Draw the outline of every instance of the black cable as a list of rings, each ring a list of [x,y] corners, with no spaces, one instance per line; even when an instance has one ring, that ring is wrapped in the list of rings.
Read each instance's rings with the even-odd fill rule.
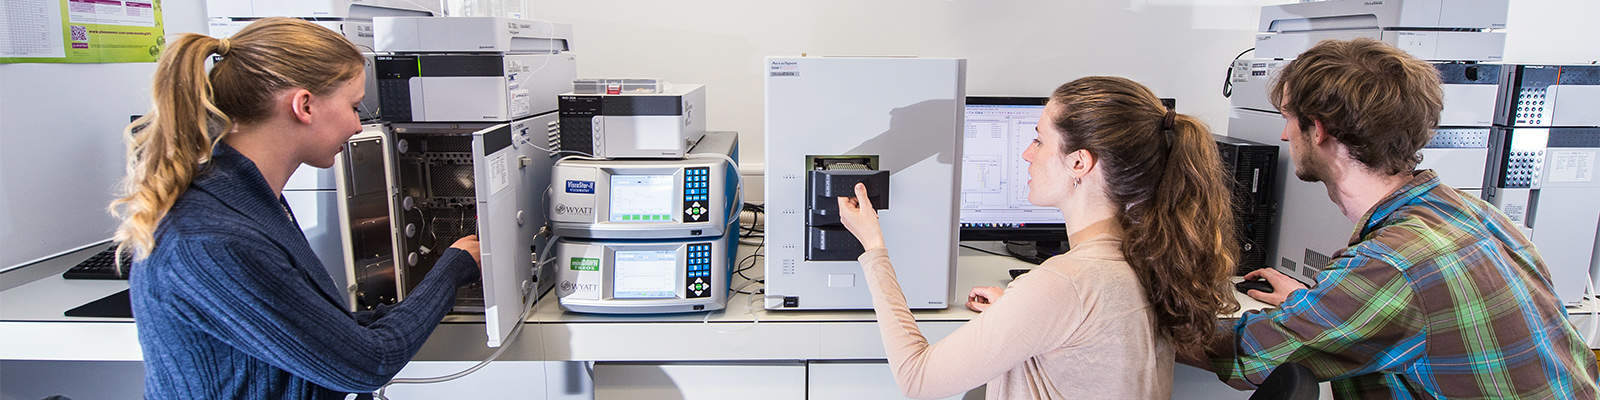
[[[765,243],[764,235],[761,242],[752,254],[748,255],[735,264],[735,273],[747,280],[754,281],[758,283],[764,283],[764,280],[758,279],[753,279],[744,274],[745,271],[753,269],[759,259],[764,257],[763,251]]]
[[[1000,253],[968,245],[962,244],[959,246],[966,248],[985,253],[993,255],[1008,257],[1012,257],[1012,255]]]
[[[735,264],[735,274],[747,280],[765,284],[763,279],[752,279],[743,272],[754,268],[757,263],[758,258],[764,258],[764,254],[760,253],[764,250],[765,239],[764,236],[760,244],[758,245],[756,250],[752,254],[748,255]],[[746,265],[747,260],[749,264]]]
[[[1233,68],[1233,63],[1239,59],[1245,54],[1251,51],[1256,50],[1253,47],[1243,51],[1236,55],[1230,63],[1226,73],[1223,88],[1223,98],[1230,98],[1232,93],[1231,80],[1231,76]]]
[[[753,213],[752,223],[747,227],[740,223],[740,228],[749,230],[749,234],[741,234],[742,238],[754,238],[759,237],[761,239],[755,250],[750,254],[742,258],[734,264],[734,273],[747,280],[764,284],[764,280],[760,279],[752,279],[744,272],[751,269],[757,264],[759,258],[764,257],[763,252],[766,240],[764,230],[755,228],[758,224],[760,216],[765,213],[764,206],[750,203],[744,203],[744,209],[749,210]],[[739,292],[743,294],[753,294],[751,293]],[[757,237],[756,233],[762,233]]]

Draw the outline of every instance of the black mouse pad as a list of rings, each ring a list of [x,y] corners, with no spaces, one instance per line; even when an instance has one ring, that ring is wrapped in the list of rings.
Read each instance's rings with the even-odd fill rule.
[[[130,290],[124,290],[67,311],[65,315],[71,317],[132,318],[130,295]]]

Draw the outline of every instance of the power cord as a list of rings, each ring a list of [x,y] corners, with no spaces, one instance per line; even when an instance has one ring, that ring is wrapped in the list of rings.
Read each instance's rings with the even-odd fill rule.
[[[757,246],[755,250],[735,264],[735,274],[744,279],[745,283],[732,291],[737,294],[746,295],[748,299],[746,305],[748,315],[751,319],[752,323],[739,328],[728,330],[716,330],[718,334],[736,332],[746,330],[759,324],[760,320],[755,311],[757,301],[763,298],[765,294],[764,288],[746,291],[757,285],[764,285],[764,279],[750,277],[743,272],[752,269],[763,256],[765,240],[764,230],[758,228],[759,216],[765,213],[764,206],[750,203],[743,203],[742,210],[752,212],[752,221],[749,227],[739,225],[740,244],[751,244]],[[760,241],[753,243],[747,243],[741,239],[759,237]],[[707,312],[702,322],[709,325],[712,312]]]
[[[764,256],[764,249],[766,238],[763,229],[756,229],[760,216],[764,214],[764,206],[745,203],[744,208],[752,213],[752,222],[748,233],[741,232],[740,244],[749,244],[757,246],[754,251],[734,264],[734,274],[752,282],[764,284],[764,279],[752,278],[745,274],[746,271],[754,268]],[[756,292],[745,292],[736,289],[736,293],[756,296]],[[759,238],[760,240],[753,243],[746,242],[743,238]]]
[[[1229,66],[1226,72],[1222,91],[1224,98],[1230,98],[1232,93],[1231,80],[1231,76],[1233,69],[1233,62],[1238,60],[1245,54],[1256,49],[1252,47],[1241,52],[1233,58],[1233,60],[1229,62]]]
[[[746,310],[747,314],[751,319],[751,323],[735,329],[716,329],[717,334],[724,334],[737,332],[747,330],[760,324],[760,317],[755,313],[757,300],[762,299],[765,293],[764,289],[748,291],[744,291],[754,285],[764,285],[762,280],[745,277],[746,283],[733,291],[736,293],[747,295]],[[710,325],[710,316],[715,312],[707,312],[703,318],[702,322],[707,325]]]

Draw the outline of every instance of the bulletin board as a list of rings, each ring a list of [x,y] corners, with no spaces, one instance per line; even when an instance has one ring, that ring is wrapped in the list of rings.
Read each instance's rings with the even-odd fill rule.
[[[165,43],[160,0],[5,0],[0,7],[0,46],[0,63],[110,63],[155,62]]]

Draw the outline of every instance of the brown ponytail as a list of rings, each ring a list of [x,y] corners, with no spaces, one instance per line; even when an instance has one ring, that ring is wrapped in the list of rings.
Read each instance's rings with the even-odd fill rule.
[[[259,121],[270,117],[273,97],[284,89],[301,88],[323,95],[360,74],[365,60],[353,44],[333,31],[300,19],[268,18],[251,24],[226,41],[197,34],[184,34],[163,51],[154,76],[151,111],[128,126],[124,133],[127,144],[127,173],[118,196],[108,208],[121,221],[113,240],[133,249],[136,258],[143,259],[154,247],[154,233],[162,218],[192,182],[200,166],[209,160],[214,146],[235,124]],[[204,65],[212,54],[223,55],[208,74]]]
[[[1206,126],[1191,116],[1173,114],[1169,130],[1162,125],[1169,112],[1149,89],[1128,79],[1113,77],[1086,77],[1060,86],[1050,100],[1061,105],[1062,114],[1051,117],[1063,136],[1063,155],[1085,148],[1097,158],[1106,182],[1107,196],[1119,210],[1117,218],[1126,233],[1123,251],[1155,312],[1158,328],[1181,354],[1199,354],[1207,343],[1219,334],[1214,325],[1218,315],[1239,309],[1228,284],[1237,256],[1231,200],[1215,145]]]

